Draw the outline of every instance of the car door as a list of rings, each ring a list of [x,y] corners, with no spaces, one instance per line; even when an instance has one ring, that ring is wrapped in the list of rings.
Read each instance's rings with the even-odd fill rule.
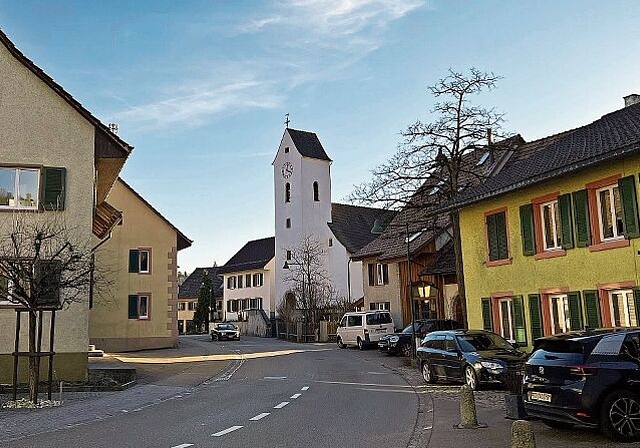
[[[462,359],[461,352],[453,335],[447,335],[444,342],[443,363],[445,367],[447,378],[454,380],[458,380],[461,379],[462,363]]]
[[[437,335],[430,343],[432,349],[430,355],[430,364],[432,369],[432,373],[439,378],[446,378],[446,370],[444,362],[444,358],[443,353],[444,353],[445,335]]]

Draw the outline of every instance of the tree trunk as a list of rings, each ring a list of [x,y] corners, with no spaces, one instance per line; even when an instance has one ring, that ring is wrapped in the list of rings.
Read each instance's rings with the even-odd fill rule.
[[[34,310],[30,310],[28,313],[29,317],[28,334],[28,344],[29,358],[28,365],[29,373],[28,371],[29,385],[29,400],[34,403],[37,403],[39,383],[39,365],[40,357],[35,356],[37,352],[36,348],[37,336],[37,319],[38,313]]]
[[[462,249],[460,228],[459,215],[459,211],[452,211],[451,214],[452,229],[453,233],[452,235],[454,246],[456,269],[456,280],[458,287],[458,293],[464,319],[463,324],[465,328],[468,328],[468,321],[466,301],[466,293],[464,277],[462,254]]]

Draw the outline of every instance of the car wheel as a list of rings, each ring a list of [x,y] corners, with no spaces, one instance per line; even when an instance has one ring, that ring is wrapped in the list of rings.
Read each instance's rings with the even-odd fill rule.
[[[360,338],[358,338],[357,341],[357,345],[360,351],[365,349],[365,345],[363,340]]]
[[[215,334],[213,334],[211,335],[212,341],[217,341],[219,339],[217,335]]]
[[[609,438],[617,441],[628,442],[640,441],[640,398],[635,394],[629,391],[623,390],[614,392],[606,397],[603,403],[600,415],[601,430]]]
[[[401,345],[401,352],[404,357],[411,357],[412,354],[411,349],[411,345],[408,343]]]
[[[427,362],[423,362],[421,370],[422,372],[423,380],[427,383],[434,383],[435,379],[431,372],[430,366]]]
[[[346,348],[346,346],[342,341],[341,337],[337,337],[337,344],[340,349],[342,349]]]
[[[478,382],[477,377],[475,370],[472,366],[467,365],[465,368],[464,374],[465,384],[467,384],[470,388],[473,391],[477,390],[478,386]]]
[[[541,421],[547,426],[551,428],[558,429],[568,429],[574,426],[573,424],[569,423],[552,420],[542,419]]]

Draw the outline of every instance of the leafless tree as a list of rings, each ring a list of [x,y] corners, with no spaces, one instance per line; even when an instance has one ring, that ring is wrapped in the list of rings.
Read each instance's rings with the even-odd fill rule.
[[[477,184],[490,174],[497,156],[493,152],[501,149],[500,145],[491,145],[491,138],[498,139],[504,137],[500,131],[503,115],[495,110],[472,104],[471,97],[482,92],[493,90],[501,76],[471,68],[467,73],[450,70],[448,74],[428,89],[436,101],[431,111],[433,118],[430,122],[417,121],[402,132],[402,141],[389,161],[380,165],[373,170],[371,180],[355,187],[350,199],[359,202],[406,210],[405,218],[413,228],[438,227],[449,232],[454,242],[458,288],[463,305],[465,294],[461,250],[459,219],[457,209],[435,216],[430,211],[455,202],[458,195],[471,185]],[[477,151],[484,148],[491,151]]]
[[[26,310],[28,317],[28,346],[29,398],[33,403],[37,402],[40,360],[36,355],[38,312],[42,309],[60,309],[71,303],[87,301],[94,285],[99,282],[108,282],[109,275],[96,268],[90,239],[83,241],[79,236],[84,234],[66,224],[64,213],[55,211],[41,214],[36,212],[14,213],[0,229],[0,300],[7,301]]]

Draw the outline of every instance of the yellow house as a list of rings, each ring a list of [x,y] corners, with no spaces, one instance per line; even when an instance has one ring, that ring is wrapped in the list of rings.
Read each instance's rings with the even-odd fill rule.
[[[111,285],[110,291],[101,291],[90,311],[89,329],[90,341],[99,349],[110,352],[116,352],[173,347],[178,347],[178,311],[177,252],[190,246],[192,242],[124,181],[118,178],[108,197],[110,203],[122,213],[122,222],[111,232],[111,237],[97,252],[96,263],[105,267],[107,272],[114,272],[115,285]]]
[[[0,32],[0,159],[0,229],[5,229],[16,214],[33,213],[36,219],[46,220],[53,212],[49,210],[52,204],[59,210],[65,222],[74,227],[75,237],[95,247],[116,223],[120,216],[105,200],[132,148],[114,134],[50,77],[19,51],[4,33]],[[81,380],[86,378],[86,369],[88,344],[89,294],[81,300],[70,304],[56,314],[55,330],[54,361],[55,378],[59,380]],[[0,297],[0,383],[11,383],[16,319],[15,304]],[[22,325],[20,352],[26,351],[27,333]],[[27,364],[24,358],[20,361],[19,375],[24,378]],[[47,377],[47,363],[42,361],[41,376]],[[48,335],[48,320],[44,320],[43,334]],[[43,344],[48,348],[46,337]]]
[[[638,259],[640,252],[640,230],[638,214],[638,174],[640,170],[640,95],[625,97],[625,108],[606,115],[588,125],[522,145],[512,152],[500,172],[479,186],[464,192],[454,205],[460,208],[460,218],[469,327],[492,330],[508,339],[530,346],[535,338],[589,327],[638,326],[640,317],[640,300]]]

